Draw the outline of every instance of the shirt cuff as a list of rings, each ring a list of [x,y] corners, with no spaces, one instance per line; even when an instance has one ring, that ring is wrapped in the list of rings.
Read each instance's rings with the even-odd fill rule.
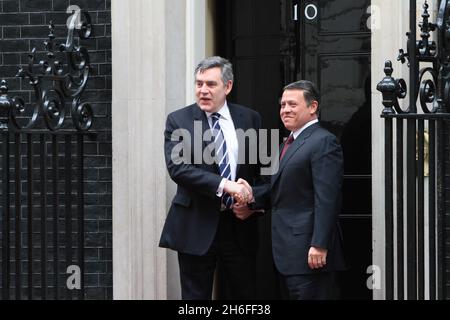
[[[223,178],[216,192],[216,196],[221,197],[222,197],[224,188],[225,186],[225,184],[227,180],[226,178]]]

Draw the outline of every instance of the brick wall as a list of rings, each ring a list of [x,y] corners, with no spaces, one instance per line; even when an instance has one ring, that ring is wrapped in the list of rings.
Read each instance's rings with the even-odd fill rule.
[[[89,50],[91,65],[91,76],[86,90],[81,99],[92,104],[95,116],[90,136],[85,139],[85,225],[85,275],[86,299],[112,299],[112,184],[111,139],[111,0],[1,0],[0,5],[0,79],[7,79],[10,96],[20,95],[28,102],[33,101],[34,97],[25,80],[14,77],[21,64],[27,64],[27,55],[34,46],[38,50],[37,58],[43,57],[44,51],[43,43],[47,38],[49,21],[55,24],[56,44],[64,43],[67,32],[66,21],[69,16],[66,11],[70,5],[76,5],[89,12],[94,26],[93,33],[90,39],[84,40],[80,43]]]

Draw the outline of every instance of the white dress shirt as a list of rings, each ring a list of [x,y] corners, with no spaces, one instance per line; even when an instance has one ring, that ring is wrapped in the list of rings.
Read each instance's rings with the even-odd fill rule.
[[[318,119],[314,119],[305,124],[304,126],[297,130],[293,132],[292,133],[294,137],[294,140],[307,128],[312,125],[319,122],[319,120]]]
[[[231,176],[231,180],[235,181],[236,177],[236,173],[238,154],[238,141],[234,124],[226,101],[225,101],[224,105],[216,112],[220,114],[219,123],[220,127],[223,133],[227,148],[228,156],[228,161],[230,165]],[[225,183],[227,179],[223,178],[216,192],[217,197],[221,197],[222,196]],[[213,114],[209,112],[205,112],[207,116],[208,122],[211,129],[212,127],[212,120],[211,115]]]

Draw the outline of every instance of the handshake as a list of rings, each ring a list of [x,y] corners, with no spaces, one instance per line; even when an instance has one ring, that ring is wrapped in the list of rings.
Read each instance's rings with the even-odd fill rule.
[[[253,202],[254,202],[254,198],[252,189],[246,180],[240,178],[237,182],[227,180],[225,184],[224,191],[228,193],[232,196],[234,200],[233,211],[236,217],[243,220],[249,217],[254,211],[248,208],[247,204]]]

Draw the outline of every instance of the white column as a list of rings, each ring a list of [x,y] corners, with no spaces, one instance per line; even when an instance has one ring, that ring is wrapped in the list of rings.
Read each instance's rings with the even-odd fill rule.
[[[166,71],[165,69],[167,83],[166,88],[166,114],[186,105],[186,83],[193,84],[193,66],[189,66],[192,70],[187,74],[186,37],[187,37],[186,24],[186,2],[177,0],[166,0],[166,40]],[[178,262],[176,251],[162,249],[166,252],[167,258],[167,298],[173,300],[181,298]],[[176,185],[166,173],[166,207],[165,212],[166,214],[176,191]],[[165,165],[160,169],[164,172],[167,172]]]
[[[190,61],[189,73],[187,78],[187,34],[192,31],[186,29],[187,19],[187,1],[171,0],[136,0],[130,1],[112,0],[112,13],[113,106],[112,110],[113,154],[113,290],[115,299],[180,299],[178,263],[174,251],[158,248],[159,238],[165,218],[176,187],[167,174],[163,152],[165,119],[168,113],[186,105],[186,88],[188,82],[193,87],[193,65]],[[199,49],[193,44],[189,43],[190,53]],[[197,9],[196,19],[200,20],[204,18]],[[190,6],[198,6],[192,0]],[[198,38],[196,43],[202,42]]]
[[[194,88],[194,70],[196,65],[205,57],[206,45],[206,33],[205,29],[206,21],[205,17],[206,11],[206,4],[205,0],[186,0],[186,73],[187,77],[186,86],[186,104],[190,104],[195,101]]]
[[[215,23],[216,8],[215,4],[216,0],[206,0],[205,33],[205,56],[212,56],[216,54]]]
[[[372,87],[372,195],[372,219],[373,225],[372,229],[373,243],[373,264],[378,267],[377,270],[381,270],[381,289],[375,288],[373,294],[373,299],[384,299],[385,295],[385,248],[384,225],[385,221],[384,182],[385,165],[384,154],[384,121],[380,116],[383,109],[381,93],[375,89],[378,83],[385,75],[383,71],[385,60],[391,60],[394,68],[395,78],[398,78],[407,76],[407,71],[396,59],[400,48],[406,49],[406,38],[405,34],[409,24],[409,10],[407,1],[394,1],[372,0],[372,17],[373,21],[372,30]]]
[[[166,91],[167,87],[166,70],[166,14],[166,0],[136,0],[130,1],[112,0],[112,28],[113,92],[112,115],[113,155],[113,285],[114,299],[165,299],[167,295],[166,290],[166,251],[158,247],[159,236],[166,213],[166,174],[163,153],[163,133],[166,114]]]

